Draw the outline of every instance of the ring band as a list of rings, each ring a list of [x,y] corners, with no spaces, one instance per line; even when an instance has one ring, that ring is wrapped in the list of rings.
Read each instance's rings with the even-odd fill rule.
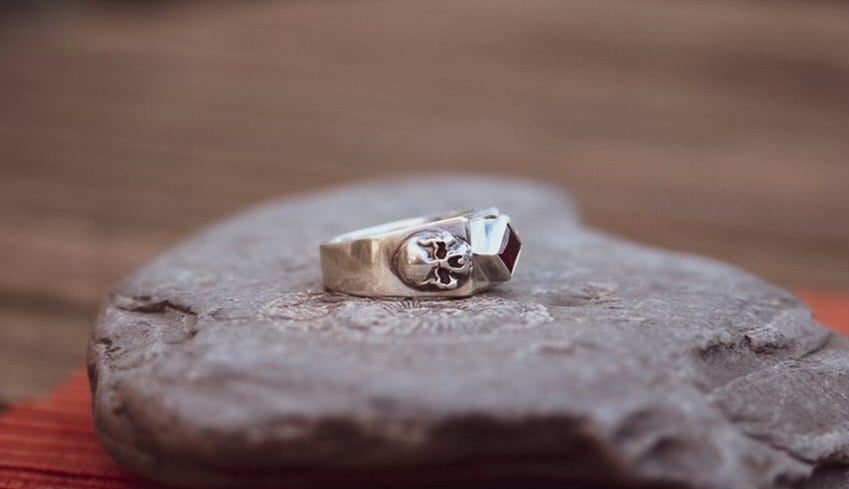
[[[453,212],[442,215],[401,220],[340,235],[319,246],[324,286],[329,290],[366,297],[466,297],[510,280],[518,260],[522,245],[507,215],[501,214],[495,207],[478,211]]]

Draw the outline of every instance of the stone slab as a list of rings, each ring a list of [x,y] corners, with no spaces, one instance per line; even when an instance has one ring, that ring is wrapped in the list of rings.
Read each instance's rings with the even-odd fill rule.
[[[817,469],[816,487],[843,487],[849,461],[849,343],[814,322],[810,312],[795,296],[733,267],[712,260],[645,247],[582,228],[572,204],[560,191],[540,184],[466,176],[377,182],[265,205],[221,223],[168,252],[129,277],[106,300],[90,343],[89,364],[97,429],[105,448],[126,469],[169,483],[181,485],[285,484],[291,487],[476,486],[571,483],[602,487],[696,487],[706,489],[755,489],[797,487]],[[463,300],[368,300],[322,291],[317,244],[339,233],[400,218],[492,204],[511,215],[525,246],[514,280],[493,291]]]

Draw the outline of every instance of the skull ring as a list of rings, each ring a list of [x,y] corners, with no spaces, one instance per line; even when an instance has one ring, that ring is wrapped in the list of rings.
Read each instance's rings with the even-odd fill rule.
[[[454,212],[436,216],[409,219],[368,228],[339,236],[321,245],[320,249],[322,270],[325,287],[329,290],[368,297],[466,297],[510,280],[518,260],[522,245],[508,217],[493,207],[479,211]]]

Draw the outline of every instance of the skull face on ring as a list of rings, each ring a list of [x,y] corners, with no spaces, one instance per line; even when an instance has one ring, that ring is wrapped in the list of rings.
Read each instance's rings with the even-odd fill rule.
[[[448,290],[458,288],[468,277],[472,268],[472,255],[470,245],[464,240],[446,231],[438,230],[426,230],[412,235],[403,242],[395,257],[395,264],[396,272],[401,279],[409,285],[419,289],[429,290]]]

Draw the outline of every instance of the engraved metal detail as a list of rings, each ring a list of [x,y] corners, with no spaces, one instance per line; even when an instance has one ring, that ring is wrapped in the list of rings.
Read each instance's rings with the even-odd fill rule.
[[[461,238],[443,230],[427,230],[413,234],[404,241],[395,256],[394,264],[396,273],[404,282],[412,287],[422,290],[450,290],[455,289],[468,279],[472,269],[472,252],[469,243]]]

